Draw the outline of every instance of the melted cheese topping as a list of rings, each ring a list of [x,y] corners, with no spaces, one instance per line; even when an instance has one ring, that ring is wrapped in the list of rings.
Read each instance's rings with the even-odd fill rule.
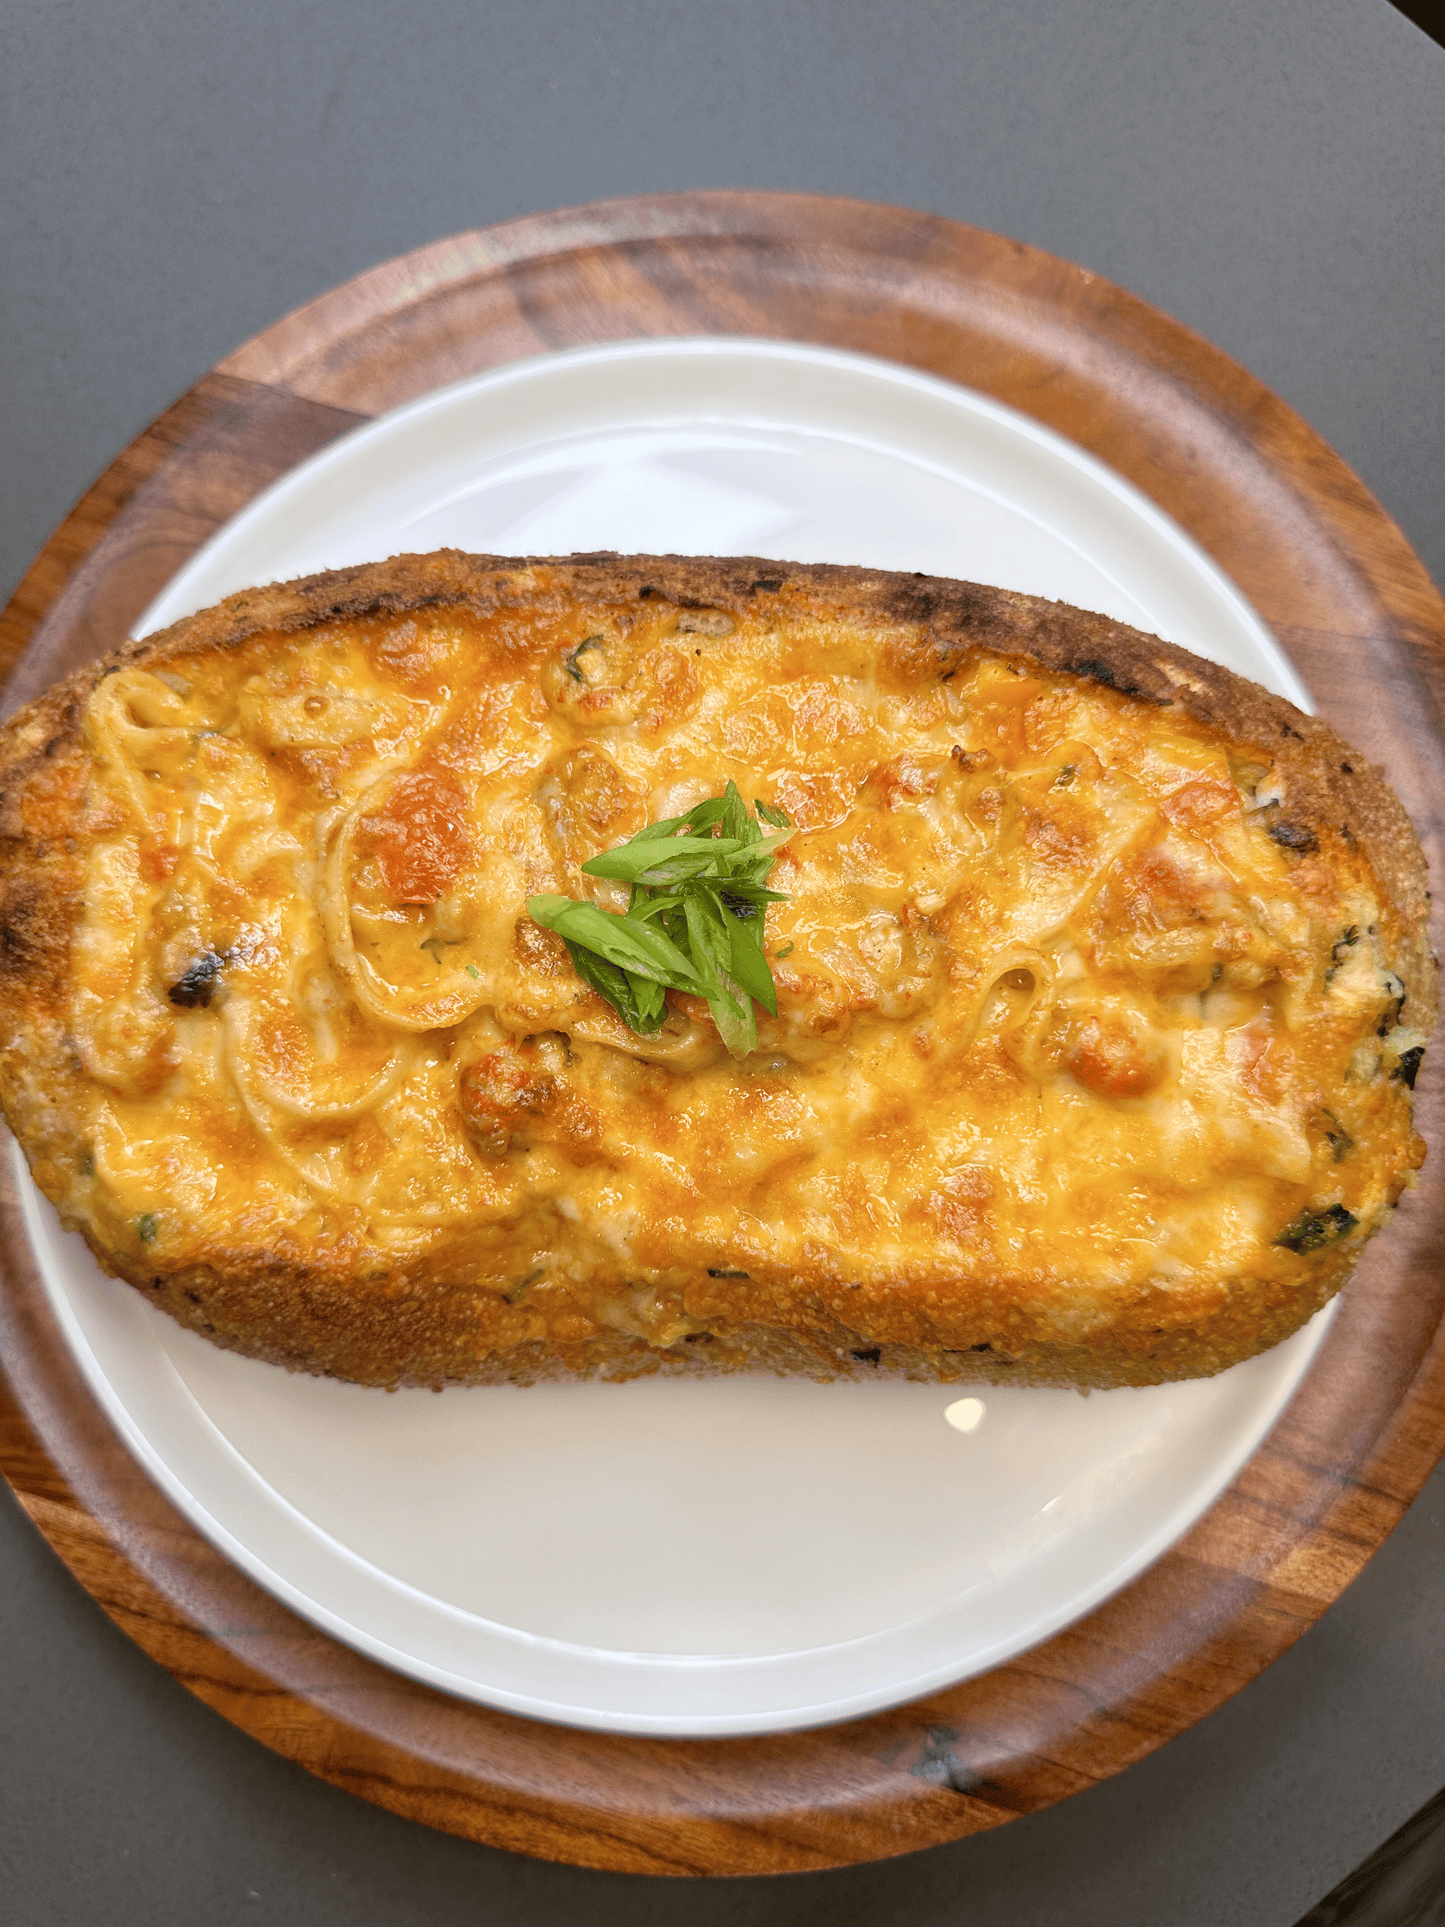
[[[807,1312],[871,1284],[873,1338],[969,1345],[998,1330],[1075,1341],[1144,1290],[1219,1294],[1237,1274],[1296,1276],[1301,1260],[1276,1242],[1297,1214],[1341,1204],[1368,1229],[1399,1190],[1412,1138],[1398,1058],[1419,1038],[1397,1026],[1399,986],[1383,965],[1393,933],[1364,860],[1296,854],[1270,837],[1268,759],[1242,762],[1183,715],[982,653],[948,679],[906,686],[862,627],[641,605],[483,619],[455,611],[346,623],[106,675],[90,703],[84,914],[73,943],[69,1029],[89,1077],[88,1156],[68,1202],[106,1244],[162,1271],[268,1251],[372,1280],[406,1276],[490,1288],[486,1345],[623,1330],[662,1346],[746,1309],[764,1282]],[[624,908],[624,892],[580,873],[588,857],[722,789],[730,777],[799,824],[769,881],[790,894],[766,918],[780,1007],[745,1064],[725,1055],[701,1002],[674,994],[662,1036],[639,1039],[575,976],[562,944],[525,915],[528,894],[554,891]]]

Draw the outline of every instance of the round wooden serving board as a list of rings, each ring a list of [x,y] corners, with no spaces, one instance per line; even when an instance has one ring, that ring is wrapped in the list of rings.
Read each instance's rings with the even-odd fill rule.
[[[1421,1127],[1435,1146],[1422,1183],[1366,1258],[1305,1385],[1241,1476],[1186,1538],[1127,1590],[1041,1648],[930,1699],[841,1726],[762,1738],[667,1741],[548,1727],[446,1697],[344,1648],[256,1588],[181,1518],[127,1454],[73,1364],[33,1270],[13,1197],[6,1197],[0,1462],[32,1520],[111,1617],[194,1693],[278,1752],[383,1807],[474,1840],[591,1867],[676,1874],[796,1871],[904,1854],[1041,1808],[1119,1771],[1211,1711],[1291,1644],[1348,1584],[1403,1514],[1445,1443],[1445,1166],[1441,1082],[1428,1056],[1417,1094]],[[520,357],[606,340],[710,333],[793,339],[860,350],[949,378],[1022,410],[1097,454],[1173,516],[1223,566],[1298,664],[1322,711],[1390,774],[1441,875],[1445,772],[1432,692],[1445,672],[1445,608],[1403,537],[1348,468],[1288,408],[1219,351],[1141,301],[1074,266],[987,233],[901,210],[800,196],[721,192],[623,200],[457,236],[375,269],[281,321],[221,363],[123,453],[45,546],[0,622],[0,660],[12,705],[120,642],[145,605],[212,531],[292,465],[361,422],[438,386]]]

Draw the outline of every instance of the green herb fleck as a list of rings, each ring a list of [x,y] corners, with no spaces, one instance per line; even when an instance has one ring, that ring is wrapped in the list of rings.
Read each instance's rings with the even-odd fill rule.
[[[1313,1252],[1346,1236],[1357,1225],[1358,1219],[1340,1203],[1319,1214],[1302,1213],[1294,1219],[1275,1242],[1279,1245],[1299,1253]]]
[[[473,979],[479,979],[480,974],[477,968],[470,963],[465,966],[466,973]]]
[[[741,1059],[758,1045],[754,1001],[775,1016],[776,992],[763,945],[766,905],[786,897],[764,886],[778,850],[793,828],[787,816],[757,800],[757,815],[784,833],[765,835],[732,781],[723,795],[698,804],[684,815],[649,825],[621,845],[584,863],[583,873],[629,884],[627,912],[612,914],[591,903],[554,895],[530,897],[527,907],[534,921],[563,937],[578,975],[601,995],[638,1035],[654,1036],[662,1029],[667,988],[705,998],[724,1044]]]
[[[158,1215],[154,1213],[147,1213],[140,1216],[137,1222],[137,1232],[139,1240],[142,1244],[151,1242],[156,1238],[158,1227]]]
[[[1330,965],[1326,967],[1324,974],[1324,983],[1329,984],[1340,969],[1348,959],[1349,953],[1359,940],[1358,926],[1352,925],[1345,929],[1338,941],[1332,947]]]
[[[791,942],[774,952],[774,960],[781,960],[792,954],[796,946]]]
[[[601,634],[593,634],[581,641],[570,654],[563,659],[563,667],[568,675],[578,682],[583,682],[586,678],[578,660],[586,650],[602,646],[604,639]]]
[[[1391,1075],[1394,1080],[1402,1082],[1409,1088],[1413,1090],[1424,1053],[1424,1046],[1416,1046],[1402,1052],[1395,1068]]]
[[[466,940],[462,938],[449,940],[434,935],[421,941],[419,948],[431,954],[433,961],[439,969],[441,968],[440,947],[455,947]]]

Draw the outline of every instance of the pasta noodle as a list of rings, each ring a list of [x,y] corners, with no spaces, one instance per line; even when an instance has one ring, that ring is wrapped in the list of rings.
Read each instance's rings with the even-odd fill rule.
[[[8,792],[25,822],[3,872],[10,1034],[0,1087],[42,1183],[112,1268],[217,1340],[301,1367],[379,1383],[757,1365],[830,1374],[888,1369],[1009,1382],[1118,1384],[1218,1369],[1294,1328],[1339,1285],[1420,1161],[1408,1094],[1435,1013],[1419,851],[1393,797],[1320,723],[1155,639],[1001,590],[770,564],[598,559],[539,565],[441,555],[250,594],[135,649],[8,728]],[[764,933],[778,1000],[745,1063],[727,1054],[703,1000],[673,991],[657,1036],[633,1033],[525,908],[540,893],[626,910],[627,888],[585,872],[585,862],[732,781],[797,824],[777,857]]]

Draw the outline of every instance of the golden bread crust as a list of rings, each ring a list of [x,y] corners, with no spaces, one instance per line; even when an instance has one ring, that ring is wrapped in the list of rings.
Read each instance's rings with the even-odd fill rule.
[[[1218,666],[1101,616],[999,589],[920,576],[739,558],[585,556],[518,560],[444,552],[323,574],[230,597],[59,685],[0,731],[0,1097],[40,1185],[87,1237],[101,1265],[216,1343],[287,1366],[371,1384],[489,1382],[763,1369],[830,1377],[889,1373],[973,1382],[1105,1386],[1211,1374],[1296,1330],[1348,1278],[1365,1236],[1326,1239],[1199,1282],[1140,1275],[1106,1305],[1080,1289],[1093,1315],[1071,1333],[1066,1290],[967,1280],[973,1310],[948,1303],[955,1240],[980,1237],[968,1199],[931,1204],[944,1241],[929,1259],[867,1277],[825,1238],[777,1249],[735,1233],[744,1263],[706,1265],[721,1233],[669,1232],[679,1264],[640,1230],[622,1260],[594,1248],[598,1277],[612,1264],[619,1325],[584,1316],[576,1278],[514,1292],[504,1279],[520,1206],[499,1204],[472,1234],[430,1245],[413,1229],[380,1243],[357,1210],[334,1210],[318,1238],[302,1223],[169,1245],[167,1230],[123,1234],[90,1196],[98,1150],[94,1122],[99,1077],[109,1111],[162,1102],[184,1086],[156,990],[138,992],[136,1023],[155,1025],[153,1054],[104,1032],[121,1071],[77,1024],[78,943],[96,917],[95,852],[118,820],[94,723],[107,677],[139,671],[186,686],[187,667],[235,660],[256,681],[269,657],[310,636],[334,646],[431,618],[484,625],[489,648],[545,677],[551,630],[572,635],[580,611],[619,627],[667,614],[669,644],[725,633],[847,630],[853,650],[866,649],[877,690],[911,701],[994,664],[1062,703],[1083,689],[1138,731],[1148,715],[1230,754],[1256,837],[1309,903],[1368,885],[1380,909],[1367,934],[1399,987],[1392,1019],[1401,1036],[1429,1036],[1438,1005],[1424,860],[1406,815],[1384,778],[1324,723]],[[1380,1146],[1365,1232],[1383,1220],[1420,1158],[1397,1052],[1394,1076],[1376,1066]],[[345,755],[280,742],[269,754],[323,799],[347,778]],[[573,1109],[581,1116],[609,1065],[629,1048],[590,1012],[595,1038]],[[603,1155],[579,1124],[545,1150],[565,1173],[594,1173]],[[1321,965],[1326,986],[1364,939],[1347,931]],[[315,1145],[293,1130],[296,1169],[322,1171]],[[465,1044],[473,1016],[427,1030]],[[140,863],[179,861],[166,844]],[[1281,1176],[1271,1196],[1296,1195]]]

